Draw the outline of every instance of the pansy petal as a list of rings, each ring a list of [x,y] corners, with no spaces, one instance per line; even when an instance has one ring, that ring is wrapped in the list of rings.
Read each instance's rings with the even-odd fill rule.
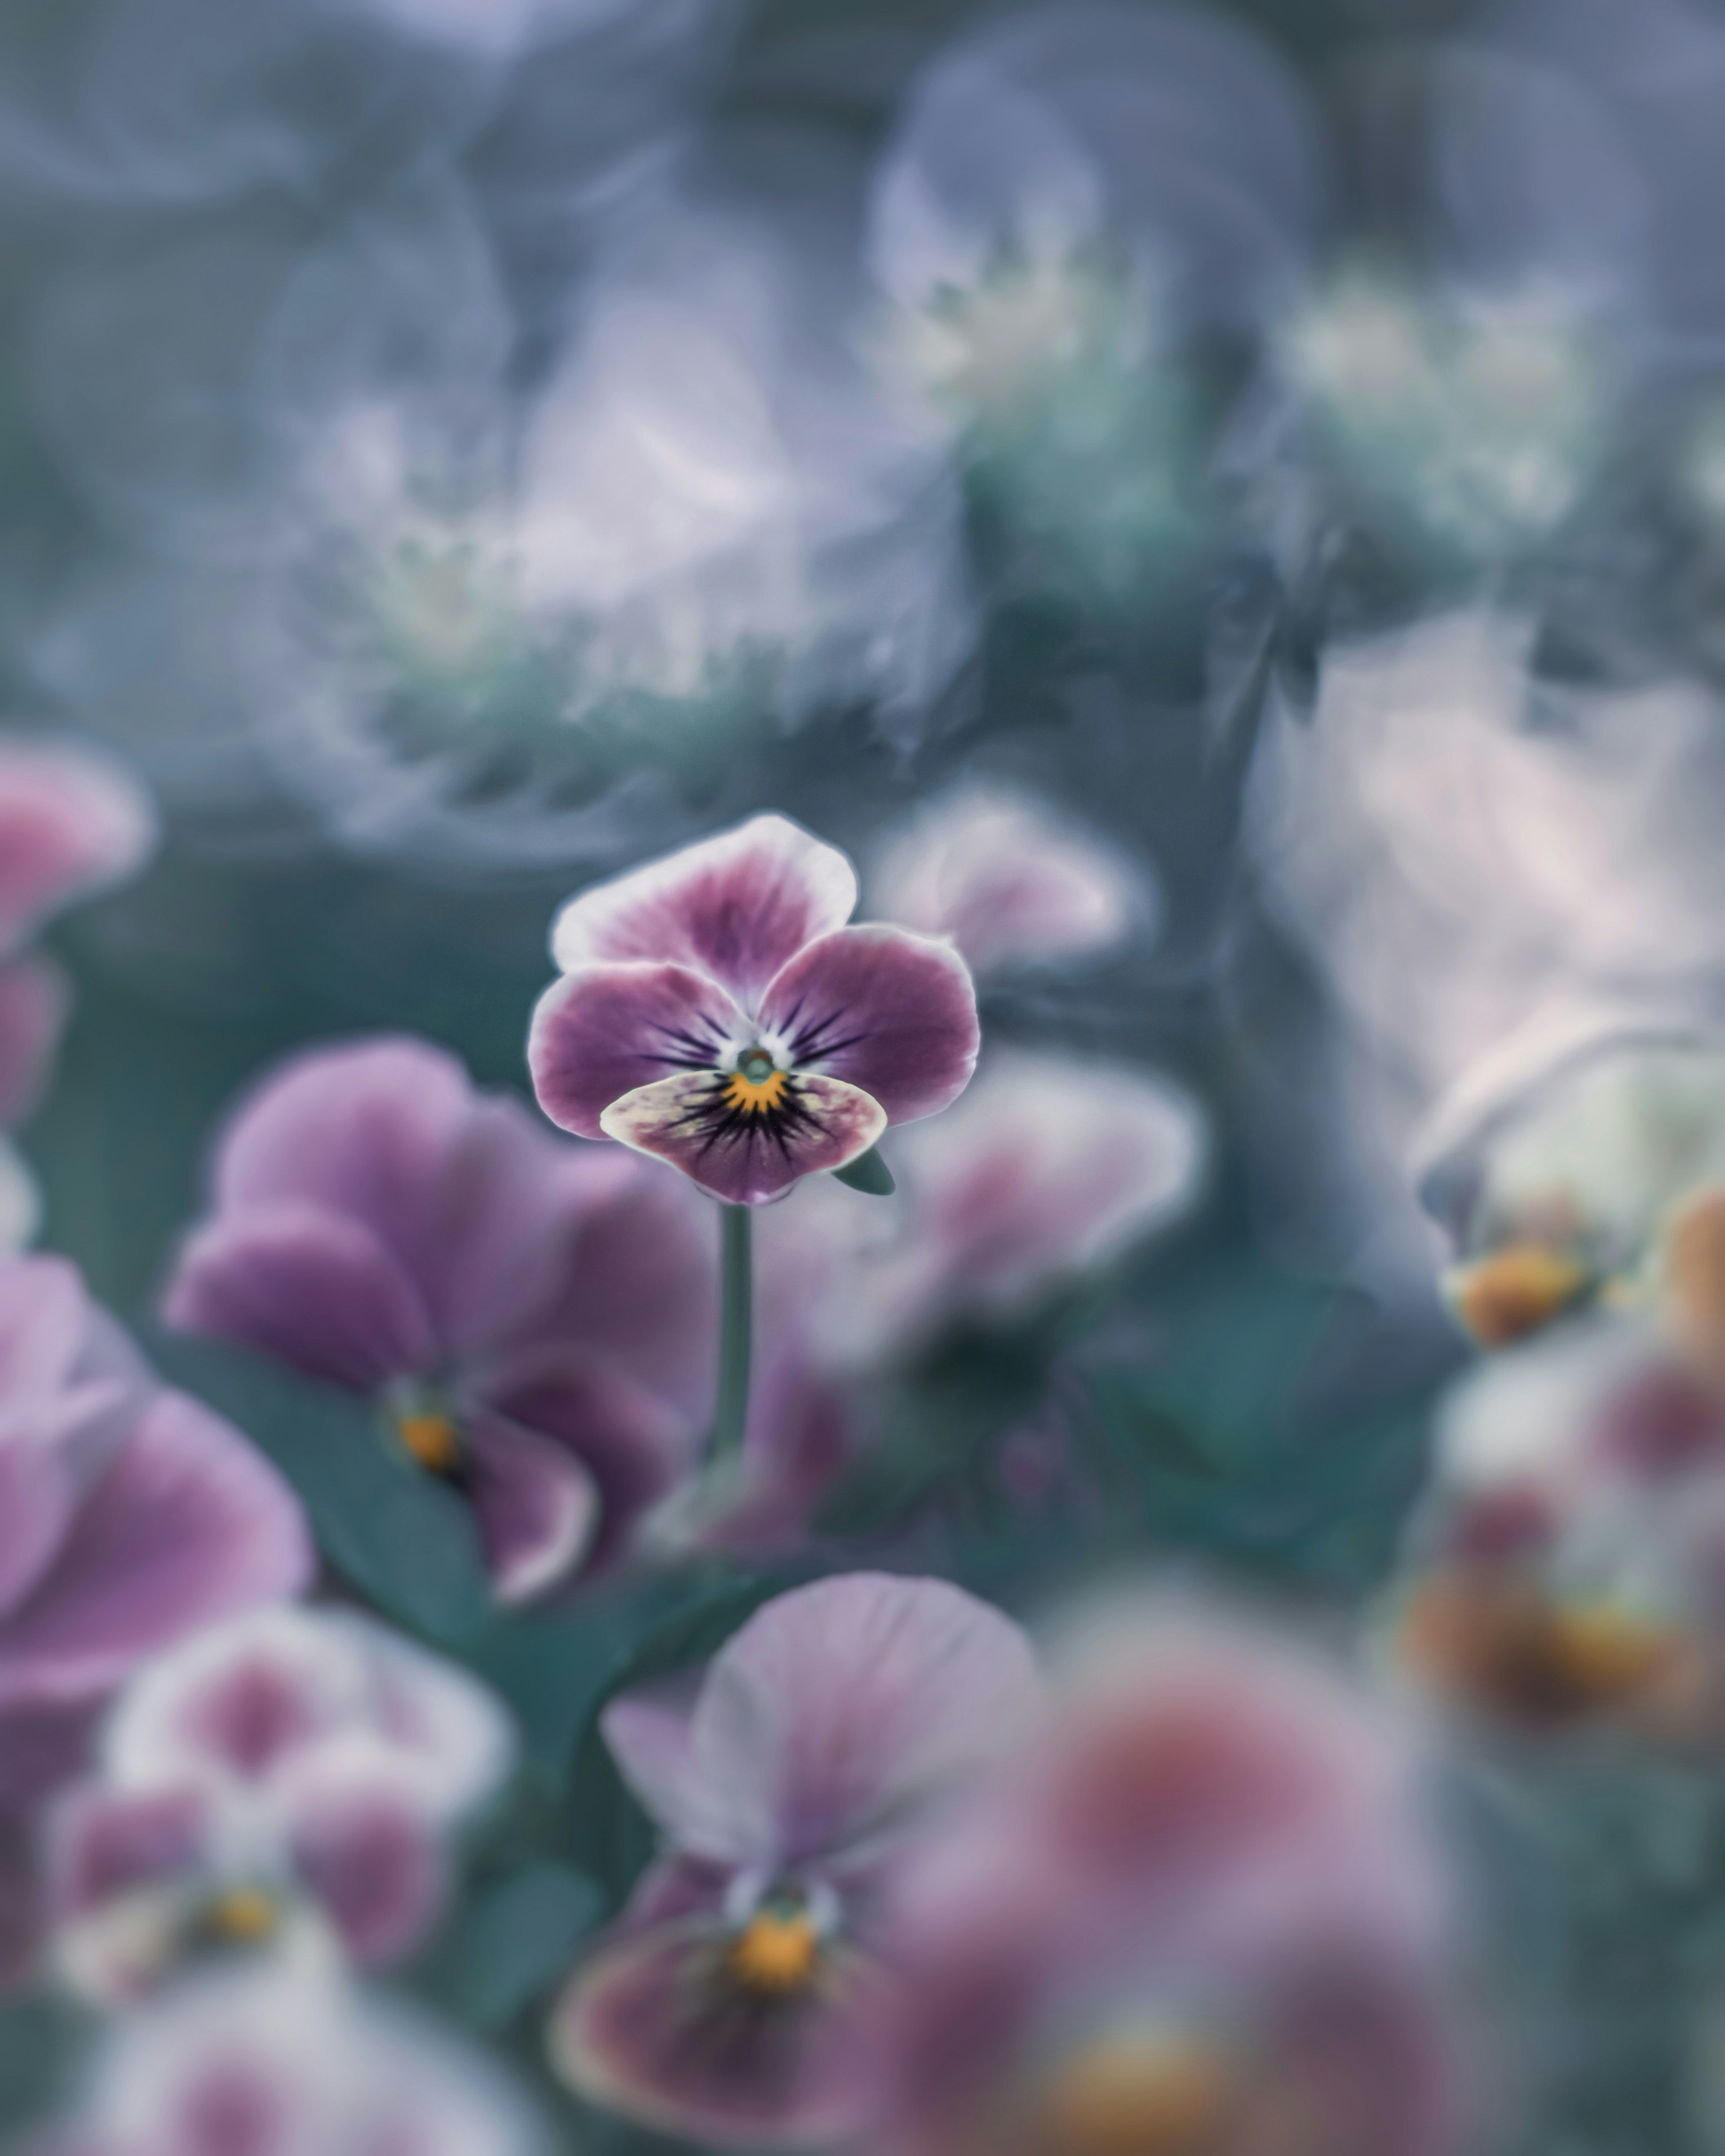
[[[846,857],[780,815],[768,814],[583,893],[565,907],[554,927],[552,952],[566,973],[604,960],[671,961],[701,969],[751,1009],[774,975],[803,945],[848,921],[858,899],[856,874]]]
[[[58,1550],[82,1490],[62,1449],[38,1441],[33,1432],[20,1431],[0,1440],[0,1614],[14,1606],[30,1589]]]
[[[117,763],[90,752],[60,743],[13,742],[0,747],[0,945],[14,945],[50,913],[125,876],[141,864],[154,840],[155,819],[147,798]]]
[[[69,1381],[88,1333],[92,1310],[77,1268],[63,1257],[40,1255],[0,1264],[0,1394],[12,1414],[28,1411],[50,1400]]]
[[[165,1320],[175,1328],[230,1341],[289,1365],[309,1376],[352,1389],[368,1391],[391,1378],[424,1370],[436,1362],[436,1349],[426,1312],[410,1278],[377,1236],[358,1220],[308,1205],[283,1203],[217,1219],[191,1239],[182,1253],[164,1304]]]
[[[26,1118],[40,1096],[69,1004],[69,990],[58,968],[33,956],[0,965],[0,1127],[10,1128]]]
[[[732,998],[711,981],[681,964],[622,963],[593,966],[557,982],[539,1000],[531,1027],[526,1055],[536,1097],[547,1116],[562,1127],[591,1139],[601,1137],[603,1111],[617,1099],[678,1070],[711,1070],[727,1045],[747,1035],[748,1022]]]
[[[775,977],[762,1004],[762,1031],[783,1041],[793,1066],[809,1065],[863,1090],[880,1104],[890,1123],[912,1120],[942,1110],[965,1088],[975,1062],[980,1037],[973,983],[964,962],[950,945],[890,927],[872,925],[839,930],[807,946]]]
[[[480,1416],[471,1424],[464,1486],[474,1509],[494,1594],[505,1604],[526,1602],[573,1576],[596,1533],[602,1502],[593,1479],[573,1452],[500,1416]]]
[[[52,1907],[57,1922],[77,1917],[130,1890],[190,1871],[202,1865],[208,1854],[211,1820],[199,1792],[182,1786],[135,1792],[91,1784],[69,1792],[56,1804],[49,1822],[47,1873]]]
[[[305,1886],[329,1915],[352,1956],[362,1964],[377,1965],[402,1958],[428,1935],[443,1905],[448,1881],[439,1835],[398,1774],[351,1769],[345,1763],[334,1770],[302,1778],[292,1792],[290,1840],[296,1868]]]
[[[120,1455],[84,1504],[55,1563],[25,1602],[0,1623],[0,1698],[63,1702],[90,1698],[112,1686],[139,1661],[193,1630],[242,1608],[294,1594],[305,1587],[314,1567],[313,1553],[298,1502],[273,1468],[233,1428],[186,1395],[166,1392],[151,1405]]]
[[[792,1081],[783,1105],[767,1115],[727,1107],[722,1082],[710,1073],[689,1073],[645,1085],[614,1101],[602,1117],[603,1134],[678,1167],[701,1187],[727,1203],[756,1204],[778,1199],[805,1174],[842,1168],[875,1144],[888,1121],[881,1106],[858,1087],[827,1076],[799,1074]]]
[[[869,2093],[857,2071],[860,2047],[846,2038],[864,2019],[878,1987],[873,1966],[855,1953],[829,1948],[819,1986],[787,1998],[765,1999],[740,1989],[726,1971],[729,1940],[721,1926],[698,1918],[625,1934],[599,1950],[579,1973],[555,2009],[551,2036],[553,2063],[564,2079],[583,2096],[660,2130],[708,2143],[755,2148],[816,2145],[848,2138],[866,2117]]]

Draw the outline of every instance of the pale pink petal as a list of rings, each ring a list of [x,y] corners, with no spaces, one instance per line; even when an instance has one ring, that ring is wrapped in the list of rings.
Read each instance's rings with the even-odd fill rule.
[[[870,2093],[858,2071],[858,2048],[847,2036],[869,2010],[879,1981],[871,1964],[851,1950],[831,1948],[819,1990],[768,2002],[742,1992],[726,1975],[727,1936],[711,1919],[694,1918],[626,1933],[598,1950],[578,1975],[555,2009],[551,2033],[552,2062],[566,2082],[587,2097],[656,2128],[711,2143],[756,2149],[817,2146],[844,2139],[865,2122]]]
[[[721,1080],[706,1073],[690,1073],[642,1086],[613,1102],[602,1118],[603,1134],[673,1164],[715,1196],[730,1204],[759,1204],[777,1199],[805,1174],[842,1168],[872,1147],[886,1127],[887,1116],[879,1103],[854,1086],[809,1072],[792,1078],[783,1106],[765,1115],[727,1107]]]
[[[573,1452],[531,1430],[495,1415],[476,1417],[470,1424],[463,1486],[475,1512],[493,1591],[504,1604],[524,1603],[568,1580],[578,1569],[598,1531],[601,1500],[593,1477]]]
[[[980,1037],[973,983],[963,961],[949,945],[889,927],[873,925],[839,930],[807,946],[774,978],[762,1003],[762,1030],[783,1042],[793,1068],[810,1067],[859,1088],[880,1102],[890,1123],[910,1121],[942,1110],[963,1090],[974,1067]]]
[[[141,865],[154,842],[155,820],[146,795],[116,764],[92,752],[63,745],[14,740],[0,746],[0,947],[14,947],[49,914],[126,876]]]
[[[413,1281],[379,1239],[361,1221],[312,1206],[277,1201],[218,1219],[193,1235],[182,1250],[164,1302],[164,1318],[175,1328],[223,1339],[286,1363],[309,1376],[354,1389],[371,1390],[391,1378],[424,1371],[439,1359],[429,1322]]]
[[[558,1126],[591,1139],[602,1137],[603,1112],[615,1101],[671,1073],[713,1070],[729,1044],[748,1039],[750,1028],[743,1014],[723,988],[685,965],[609,963],[590,967],[557,982],[542,998],[534,1012],[526,1057],[539,1106]]]
[[[48,1255],[0,1261],[0,1399],[4,1399],[8,1415],[19,1414],[46,1401],[68,1383],[86,1339],[91,1308],[77,1268],[67,1260]]]
[[[243,1608],[292,1595],[307,1584],[316,1561],[298,1502],[275,1470],[229,1425],[183,1394],[161,1394],[80,1512],[55,1563],[28,1599],[0,1624],[0,1700],[68,1702],[90,1698],[111,1687],[138,1661],[193,1630]]]
[[[69,1004],[69,988],[58,968],[33,956],[0,964],[0,1127],[11,1128],[24,1120],[36,1106],[45,1084]]]
[[[557,964],[567,973],[605,960],[669,961],[696,968],[722,985],[750,1009],[776,973],[807,942],[848,921],[857,901],[856,875],[846,857],[780,815],[768,814],[583,893],[563,909],[554,928],[552,950]]]

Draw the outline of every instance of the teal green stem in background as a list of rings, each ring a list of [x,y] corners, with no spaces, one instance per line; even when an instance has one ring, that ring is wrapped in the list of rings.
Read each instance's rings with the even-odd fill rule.
[[[752,1322],[752,1207],[721,1205],[721,1296],[718,1377],[711,1454],[716,1460],[740,1452],[747,1424],[751,1373]]]

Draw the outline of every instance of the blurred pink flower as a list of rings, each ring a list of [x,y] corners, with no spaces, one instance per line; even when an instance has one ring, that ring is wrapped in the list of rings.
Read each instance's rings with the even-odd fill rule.
[[[856,876],[846,857],[778,815],[766,815],[578,896],[558,916],[552,952],[565,977],[541,998],[527,1050],[539,1101],[555,1122],[588,1138],[606,1136],[669,1161],[718,1199],[755,1205],[780,1196],[805,1174],[841,1168],[870,1148],[887,1126],[935,1114],[964,1089],[979,1042],[974,993],[966,967],[949,947],[889,926],[845,926],[857,901]]]
[[[881,912],[923,933],[950,939],[978,977],[1011,966],[1061,962],[1101,953],[1135,932],[1153,934],[1158,906],[1148,872],[1129,863],[1109,842],[1027,793],[989,782],[974,780],[911,816],[883,848],[869,878],[871,899]]]
[[[218,1973],[113,2025],[96,2051],[81,2099],[69,2116],[28,2145],[33,2156],[550,2156],[552,2143],[504,2074],[444,2028],[319,1972],[265,1964],[239,1976]]]
[[[1007,1618],[941,1581],[853,1573],[781,1595],[745,1625],[691,1688],[641,1692],[614,1702],[603,1720],[607,1743],[669,1844],[616,1929],[578,1974],[556,2011],[552,2041],[559,2071],[582,2093],[656,2127],[726,2144],[797,2146],[844,2133],[867,2107],[845,2032],[883,1978],[870,1947],[871,1914],[886,1873],[913,1835],[1032,1712],[1038,1688],[1028,1640]]]
[[[1365,1703],[1317,1660],[1230,1622],[1153,1609],[1107,1625],[1030,1752],[896,1876],[882,1938],[897,1980],[882,1996],[871,2061],[886,2116],[870,2145],[904,2156],[1107,2156],[1127,2149],[1225,2156],[1415,2156],[1457,2146],[1457,2054],[1443,1992],[1440,1882],[1417,1815],[1406,1760]]]
[[[625,1155],[563,1145],[508,1098],[476,1095],[454,1058],[412,1039],[381,1039],[306,1052],[267,1080],[228,1126],[215,1163],[213,1214],[184,1247],[165,1302],[171,1325],[239,1342],[326,1383],[377,1396],[412,1457],[457,1488],[472,1506],[497,1596],[514,1603],[592,1576],[624,1555],[637,1519],[688,1466],[714,1323],[712,1265],[699,1205]]]
[[[475,1680],[356,1612],[281,1608],[254,1612],[207,1631],[144,1666],[120,1696],[100,1737],[97,1775],[60,1799],[49,1820],[49,1885],[63,1974],[99,2000],[127,1997],[168,1972],[202,1943],[268,1943],[307,1907],[325,1916],[352,1956],[366,1964],[397,1960],[422,1942],[442,1906],[449,1832],[497,1789],[511,1762],[512,1738],[504,1714]]]
[[[272,1468],[229,1426],[189,1398],[160,1388],[115,1324],[90,1304],[74,1268],[56,1257],[0,1260],[0,1973],[18,1969],[32,1948],[35,1916],[26,1847],[26,1821],[49,1791],[76,1772],[94,1713],[141,1661],[219,1618],[297,1593],[310,1579],[314,1558],[297,1502]]]

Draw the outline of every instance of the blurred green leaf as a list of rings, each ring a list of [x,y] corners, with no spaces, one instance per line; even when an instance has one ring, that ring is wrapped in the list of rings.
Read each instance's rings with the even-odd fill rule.
[[[583,1872],[566,1865],[536,1860],[525,1863],[475,1893],[439,1940],[429,1977],[429,1987],[442,2005],[472,2025],[489,2032],[506,2029],[566,1974],[582,1942],[603,1914],[604,1897],[598,1886]]]
[[[151,1343],[154,1358],[165,1375],[232,1420],[277,1465],[304,1502],[320,1551],[341,1575],[392,1620],[439,1645],[456,1648],[474,1643],[492,1622],[492,1608],[475,1523],[459,1496],[393,1453],[368,1404],[355,1396],[305,1380],[225,1345],[169,1336]]]
[[[896,1191],[896,1184],[890,1169],[876,1148],[871,1148],[845,1167],[833,1171],[834,1179],[865,1194],[889,1197]]]

